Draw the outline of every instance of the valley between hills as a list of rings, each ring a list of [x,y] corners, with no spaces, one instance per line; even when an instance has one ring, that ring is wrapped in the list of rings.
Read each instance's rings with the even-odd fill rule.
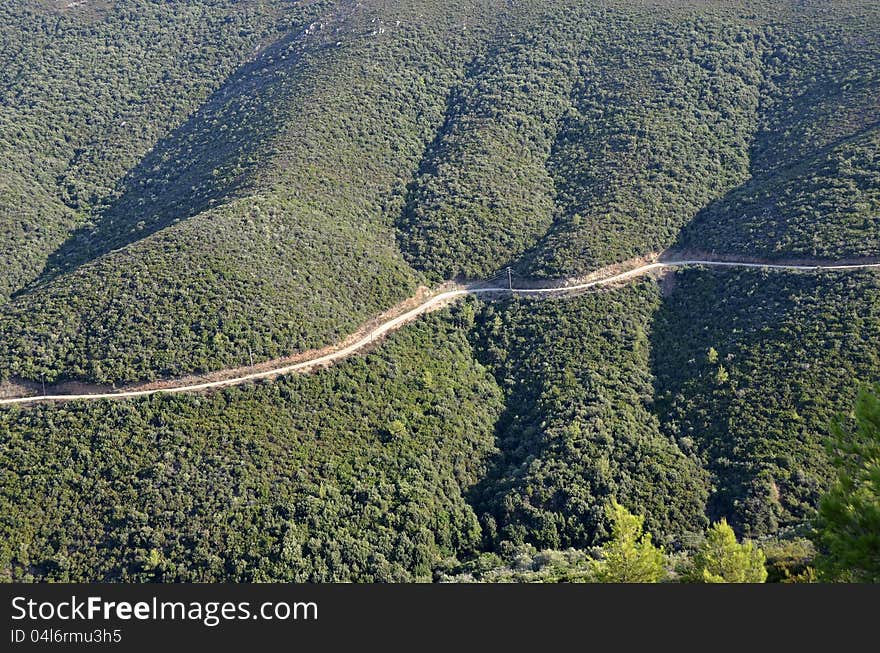
[[[0,6],[0,580],[25,582],[747,582],[878,581],[876,427],[880,401],[880,7],[872,0],[595,0],[195,0],[96,2],[25,0]]]

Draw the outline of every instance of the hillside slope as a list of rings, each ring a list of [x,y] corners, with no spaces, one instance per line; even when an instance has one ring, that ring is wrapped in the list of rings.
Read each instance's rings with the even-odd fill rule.
[[[308,23],[316,8],[310,3],[206,2],[159,3],[140,0],[124,3],[76,3],[25,0],[0,7],[0,167],[0,304],[40,275],[51,252],[62,245],[71,230],[89,224],[93,210],[114,195],[115,185],[172,127],[184,121],[255,49],[277,37],[277,31]]]
[[[652,333],[651,349],[657,389],[655,409],[663,422],[661,431],[700,456],[714,480],[707,513],[714,519],[725,517],[744,533],[754,536],[768,535],[800,523],[810,515],[828,481],[827,456],[822,443],[836,414],[848,412],[858,387],[857,379],[871,381],[880,377],[880,285],[880,274],[830,275],[687,271],[676,274],[676,288],[658,313]]]
[[[577,276],[666,250],[768,261],[880,260],[880,6],[869,0],[708,1],[700,0],[450,0],[194,0],[68,3],[27,0],[0,8],[0,382],[123,385],[235,368],[330,345],[426,284],[497,277],[508,265],[523,283]],[[833,418],[849,410],[860,383],[880,381],[880,274],[871,272],[736,270],[693,268],[642,278],[591,293],[539,301],[482,296],[422,318],[328,370],[199,395],[0,408],[0,581],[426,581],[452,577],[482,560],[535,559],[537,549],[577,549],[558,556],[583,563],[609,537],[606,507],[614,499],[639,515],[668,551],[688,551],[709,521],[726,517],[741,537],[784,538],[805,533],[832,471],[823,444]]]
[[[688,545],[708,520],[726,516],[744,535],[782,535],[801,526],[828,482],[828,462],[822,445],[831,416],[846,410],[856,393],[852,378],[880,378],[878,274],[821,278],[811,274],[686,270],[661,285],[653,281],[585,297],[545,301],[471,302],[428,317],[393,335],[378,351],[315,374],[226,390],[205,396],[162,396],[125,402],[88,402],[0,410],[0,515],[2,577],[17,580],[350,581],[427,580],[483,552],[505,553],[523,546],[585,549],[608,536],[603,507],[613,497],[646,516],[653,534],[673,550]]]
[[[399,334],[379,354],[349,361],[323,375],[302,377],[200,397],[160,397],[123,404],[111,402],[0,412],[0,465],[7,470],[0,483],[0,579],[24,581],[72,580],[197,582],[336,581],[393,581],[430,580],[433,569],[448,556],[466,556],[480,547],[480,526],[464,495],[482,474],[493,447],[492,424],[501,407],[500,393],[492,378],[474,359],[467,338],[450,325],[430,318]]]
[[[17,262],[8,269],[15,297],[0,309],[0,378],[17,377],[37,382],[69,379],[114,384],[214,370],[324,346],[412,292],[419,280],[488,276],[507,264],[540,278],[577,274],[670,246],[769,257],[808,255],[830,258],[877,257],[876,66],[879,49],[875,8],[854,4],[851,11],[826,11],[823,5],[750,11],[734,6],[674,2],[579,5],[466,0],[441,4],[425,0],[361,5],[352,2],[239,5],[183,3],[189,13],[215,12],[224,26],[250,21],[264,30],[240,26],[235,37],[208,31],[202,37],[241,44],[185,104],[172,104],[185,119],[154,141],[143,135],[134,146],[112,134],[73,126],[73,133],[93,140],[66,146],[78,162],[51,174],[68,180],[46,199],[58,206],[36,225],[46,247],[13,230],[9,250],[33,259],[27,275]],[[8,176],[18,194],[49,187],[34,170]],[[96,13],[101,29],[131,30],[129,13],[106,10]],[[233,71],[234,56],[273,28],[280,32]],[[95,81],[94,103],[107,113],[119,112],[101,93],[114,93]],[[47,139],[18,138],[17,157]],[[155,140],[164,114],[157,108],[150,137]],[[168,104],[168,95],[158,86],[147,96]],[[32,105],[46,110],[53,101],[36,97]],[[190,66],[208,65],[196,55]]]
[[[773,26],[770,47],[763,55],[767,86],[761,100],[758,127],[751,144],[749,180],[700,212],[679,240],[683,247],[748,254],[770,259],[798,256],[837,259],[858,256],[877,256],[880,251],[880,92],[880,43],[877,32],[877,7],[852,14],[812,14],[790,26]]]
[[[475,9],[446,4],[441,9],[409,3],[373,9],[342,2],[318,22],[268,48],[228,80],[197,113],[161,143],[123,180],[119,197],[100,212],[94,228],[78,234],[50,260],[60,271],[24,291],[5,307],[0,322],[0,374],[36,380],[71,378],[107,383],[140,380],[228,366],[256,357],[265,359],[331,343],[373,314],[413,293],[416,278],[395,247],[392,215],[403,199],[394,192],[406,184],[443,114],[449,87],[460,74],[479,31],[460,29],[460,21],[484,19]]]

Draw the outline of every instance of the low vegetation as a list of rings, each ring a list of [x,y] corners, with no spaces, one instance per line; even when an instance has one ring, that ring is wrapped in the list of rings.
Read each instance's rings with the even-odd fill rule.
[[[488,279],[509,265],[523,278],[577,275],[665,248],[763,259],[880,259],[880,75],[880,8],[869,0],[758,3],[690,0],[539,1],[439,0],[190,0],[71,3],[23,0],[0,7],[0,379],[113,386],[237,367],[332,344],[424,285],[456,277]],[[0,578],[9,581],[657,581],[732,582],[877,581],[876,393],[857,389],[880,379],[880,278],[875,272],[819,273],[689,269],[592,294],[542,301],[519,298],[467,301],[406,327],[368,353],[318,373],[201,395],[0,409]]]
[[[829,491],[821,500],[817,522],[817,538],[822,554],[818,560],[823,580],[880,583],[880,385],[871,390],[866,389],[860,394],[850,423],[836,423],[828,442],[837,476]]]

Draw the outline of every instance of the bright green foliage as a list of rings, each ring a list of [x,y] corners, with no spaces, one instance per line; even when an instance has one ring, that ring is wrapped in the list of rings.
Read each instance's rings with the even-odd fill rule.
[[[819,561],[822,579],[856,582],[880,582],[880,385],[861,393],[855,405],[854,424],[835,424],[829,444],[837,477],[830,490],[821,500],[817,525],[819,545],[822,551]]]
[[[666,558],[662,549],[653,545],[651,533],[643,532],[644,517],[633,514],[613,499],[607,509],[608,517],[611,524],[611,539],[600,548],[601,560],[595,563],[596,579],[601,582],[628,583],[656,583],[664,579],[667,573],[665,566]]]
[[[690,580],[697,582],[714,583],[764,583],[767,577],[764,553],[752,542],[739,543],[732,528],[723,519],[711,525],[706,534],[705,539],[693,557],[693,570]]]

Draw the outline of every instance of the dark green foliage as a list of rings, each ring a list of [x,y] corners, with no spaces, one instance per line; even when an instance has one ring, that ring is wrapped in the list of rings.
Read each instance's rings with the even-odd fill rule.
[[[880,257],[878,152],[880,36],[877,3],[864,0],[761,3],[682,0],[516,1],[196,0],[66,3],[24,0],[0,7],[0,378],[116,384],[235,367],[333,343],[428,280],[489,275],[508,263],[529,277],[577,274],[669,246],[769,258]],[[811,553],[783,539],[802,531],[836,472],[821,444],[832,416],[850,405],[856,382],[880,379],[880,282],[875,274],[799,274],[690,270],[605,293],[545,302],[472,303],[399,332],[382,351],[319,373],[210,395],[0,410],[0,572],[6,580],[589,580],[596,577],[592,559],[611,534],[608,506],[614,501],[641,516],[656,540],[681,557],[710,519],[726,518],[740,535],[780,537],[768,558],[774,580],[810,580]],[[829,525],[855,492],[853,467],[824,503]],[[838,567],[865,578],[838,532],[823,545]]]
[[[775,255],[877,256],[876,52],[875,10],[855,2],[851,12],[828,12],[825,7],[757,9],[701,2],[517,3],[489,0],[391,2],[368,6],[355,2],[139,2],[61,11],[33,2],[3,10],[8,42],[0,84],[9,98],[0,111],[4,226],[0,232],[0,294],[17,293],[0,311],[0,379],[16,375],[32,381],[73,379],[110,384],[221,368],[328,344],[415,289],[421,270],[431,278],[484,275],[509,262],[533,275],[573,274],[671,245]],[[685,236],[678,230],[700,213]]]
[[[704,210],[680,238],[683,247],[756,255],[773,259],[798,257],[844,258],[855,256],[880,257],[880,107],[876,101],[880,91],[880,37],[876,5],[857,14],[811,13],[772,29],[764,55],[767,83],[762,97],[759,126],[751,145],[750,180]]]
[[[558,222],[531,256],[530,274],[546,276],[570,275],[667,247],[674,241],[679,229],[707,202],[741,181],[748,171],[748,143],[755,124],[761,78],[760,59],[763,38],[750,23],[736,23],[711,17],[694,19],[663,14],[637,17],[610,16],[582,55],[579,82],[573,95],[573,105],[563,122],[549,164],[557,193]]]
[[[157,152],[123,182],[122,195],[97,216],[95,228],[72,239],[72,251],[55,261],[63,268],[81,256],[89,257],[130,242],[18,296],[0,315],[0,376],[18,376],[35,380],[72,378],[111,383],[224,367],[249,361],[249,352],[264,359],[330,343],[414,290],[414,276],[395,246],[392,215],[402,210],[402,190],[442,119],[447,95],[481,36],[480,29],[460,30],[459,20],[485,21],[483,4],[463,13],[457,4],[407,3],[406,7],[360,8],[344,3],[303,34],[271,48],[217,91],[202,111],[162,142]]]
[[[854,425],[834,424],[828,444],[837,476],[828,493],[822,497],[817,522],[818,542],[823,552],[819,559],[819,567],[824,580],[880,583],[880,384],[870,390],[866,389],[859,396],[854,409]]]
[[[768,575],[767,583],[797,583],[814,582],[817,576],[814,569],[816,552],[815,548],[810,540],[803,538],[794,538],[792,539],[773,539],[761,542],[761,549],[765,552]]]
[[[237,195],[246,195],[257,183],[258,165],[271,156],[271,143],[281,136],[294,95],[306,93],[307,82],[290,73],[290,60],[302,59],[308,48],[307,40],[300,34],[289,34],[266,48],[239,69],[183,124],[160,141],[119,183],[112,197],[94,211],[95,222],[74,233],[49,259],[43,277],[52,276],[126,245],[143,239],[155,232],[198,214]]]
[[[507,393],[507,408],[497,427],[500,456],[487,476],[474,491],[474,501],[483,519],[489,543],[526,542],[545,548],[586,547],[601,541],[609,534],[606,505],[613,497],[647,518],[647,528],[663,541],[702,526],[707,487],[698,464],[680,451],[675,441],[661,434],[656,417],[649,412],[653,396],[649,366],[648,334],[652,315],[660,300],[656,284],[642,283],[626,289],[574,299],[542,302],[518,301],[500,307],[486,306],[480,317],[477,332],[480,355]]]
[[[662,431],[688,452],[697,452],[712,476],[713,494],[709,503],[709,516],[715,520],[725,516],[737,530],[749,536],[774,534],[780,526],[796,524],[811,514],[829,480],[830,468],[822,445],[830,419],[853,399],[853,379],[880,377],[880,356],[877,345],[880,328],[880,278],[874,274],[783,274],[764,272],[717,272],[690,270],[675,274],[675,288],[657,315],[651,337],[657,391],[655,409],[663,422]],[[713,347],[718,356],[714,363],[707,354]]]
[[[371,315],[400,299],[401,289],[412,290],[412,282],[398,257],[369,238],[327,228],[323,214],[291,200],[254,198],[238,200],[155,235],[133,246],[107,255],[8,305],[0,322],[0,377],[11,375],[50,382],[65,377],[108,383],[142,380],[247,364],[250,351],[257,360],[264,360],[338,341]],[[296,225],[278,224],[284,210],[296,211]],[[298,243],[313,238],[316,246],[307,251],[297,250]],[[321,293],[313,284],[333,283]]]
[[[183,121],[259,44],[274,37],[277,29],[294,29],[311,19],[318,5],[285,3],[179,0],[164,3],[139,0],[121,3],[91,3],[66,9],[64,3],[24,0],[0,6],[0,199],[0,302],[38,276],[49,253],[63,242],[69,229],[87,223],[91,209],[113,193],[114,184],[173,126]]]
[[[855,257],[880,258],[880,165],[880,129],[873,129],[816,155],[794,168],[748,184],[732,193],[721,202],[711,206],[685,235],[681,246],[757,256],[768,260],[802,258],[842,259]]]
[[[444,127],[422,163],[421,173],[413,184],[399,228],[401,247],[412,264],[443,280],[459,276],[474,278],[485,276],[518,256],[548,229],[553,219],[553,182],[544,163],[549,159],[558,120],[567,109],[580,49],[589,37],[591,23],[579,21],[555,7],[533,16],[526,10],[500,27],[498,41],[468,66],[468,76],[452,94]]]
[[[75,404],[0,411],[0,535],[0,575],[7,580],[149,581],[400,581],[431,578],[431,570],[444,558],[472,553],[480,544],[479,524],[463,495],[481,477],[493,445],[491,428],[501,407],[501,395],[490,376],[474,361],[465,337],[433,317],[395,336],[381,353],[356,359],[320,374],[196,397],[164,397],[132,402]]]
[[[590,580],[585,555],[546,553],[527,563],[458,562],[481,552],[496,551],[509,562],[523,546],[584,549],[605,542],[610,532],[605,508],[613,498],[645,515],[647,529],[668,547],[687,543],[703,525],[711,472],[710,516],[725,516],[747,533],[769,532],[809,515],[828,474],[820,442],[825,416],[845,400],[850,375],[877,376],[877,276],[693,272],[677,274],[677,289],[664,301],[652,282],[582,298],[552,301],[465,306],[446,318],[430,318],[398,333],[382,351],[316,374],[207,396],[4,410],[0,415],[0,466],[7,470],[0,495],[6,576],[23,579],[252,580],[407,580],[460,575],[497,580]],[[820,299],[836,306],[833,313],[817,306]],[[461,326],[471,330],[472,346],[464,340]],[[495,380],[473,358],[487,362]],[[789,576],[807,578],[799,566]]]

